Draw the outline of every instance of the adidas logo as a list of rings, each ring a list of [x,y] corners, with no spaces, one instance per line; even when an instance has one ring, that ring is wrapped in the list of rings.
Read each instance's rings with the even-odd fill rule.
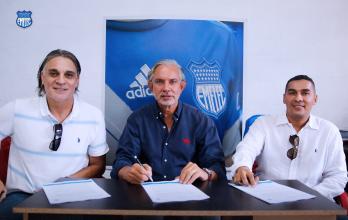
[[[145,63],[140,69],[141,71],[135,76],[135,80],[129,85],[130,89],[126,92],[126,97],[129,99],[143,98],[148,96],[152,96],[152,94],[150,90],[147,86],[147,76],[150,70],[150,69]]]

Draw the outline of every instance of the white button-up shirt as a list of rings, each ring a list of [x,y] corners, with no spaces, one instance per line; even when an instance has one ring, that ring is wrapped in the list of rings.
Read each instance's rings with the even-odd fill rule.
[[[293,126],[288,121],[287,116],[263,116],[257,119],[251,127],[242,142],[238,144],[236,152],[233,158],[234,163],[231,168],[230,179],[235,173],[236,169],[242,166],[246,166],[251,169],[256,158],[258,166],[256,172],[260,174],[260,179],[296,179],[300,181],[330,199],[344,192],[344,188],[348,179],[342,140],[338,129],[335,125],[328,121],[311,115],[307,124],[297,133]],[[292,146],[289,140],[289,136],[295,134],[299,136],[299,144],[297,157],[291,161],[287,156],[287,152]]]

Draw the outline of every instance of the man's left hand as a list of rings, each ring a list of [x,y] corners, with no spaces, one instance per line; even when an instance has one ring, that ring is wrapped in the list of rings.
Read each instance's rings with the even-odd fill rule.
[[[0,202],[6,197],[6,193],[7,191],[5,186],[0,179]]]
[[[189,162],[182,170],[180,175],[179,178],[180,183],[187,184],[191,184],[198,178],[199,178],[203,181],[209,180],[207,179],[209,178],[208,174],[195,163]]]

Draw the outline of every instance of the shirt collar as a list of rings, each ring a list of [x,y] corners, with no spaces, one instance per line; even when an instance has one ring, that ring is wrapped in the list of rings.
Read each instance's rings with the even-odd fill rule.
[[[306,125],[307,126],[313,129],[319,129],[319,124],[317,119],[316,121],[316,117],[314,115],[310,114],[310,116],[309,120]]]
[[[183,106],[182,102],[179,99],[177,108],[173,115],[173,118],[176,122],[179,119]],[[159,118],[163,119],[163,117],[164,117],[162,112],[161,111],[161,110],[158,105],[156,101],[156,103],[154,105],[153,111],[155,118]]]
[[[319,126],[318,121],[317,121],[315,116],[311,114],[310,115],[309,120],[304,127],[308,127],[314,129],[319,129]],[[287,116],[286,118],[286,114],[284,114],[279,116],[278,116],[276,120],[276,125],[278,126],[287,124],[292,125],[289,122]]]
[[[46,94],[45,96],[44,94],[43,96],[39,97],[39,105],[40,111],[42,116],[47,118],[54,123],[58,123],[58,120],[53,116],[48,107]],[[63,123],[69,121],[77,116],[79,112],[79,100],[77,96],[75,94],[74,96],[74,100],[72,112],[69,115],[64,121]]]

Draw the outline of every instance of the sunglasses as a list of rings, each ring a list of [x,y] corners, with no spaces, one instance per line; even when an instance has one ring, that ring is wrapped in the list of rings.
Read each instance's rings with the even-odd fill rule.
[[[291,160],[295,159],[297,156],[298,152],[299,140],[299,136],[295,135],[290,135],[289,140],[290,144],[291,142],[292,148],[290,148],[287,152],[287,157]]]
[[[60,145],[61,141],[62,134],[63,130],[62,124],[55,124],[53,127],[54,133],[54,137],[49,146],[49,149],[53,151],[57,151]]]

